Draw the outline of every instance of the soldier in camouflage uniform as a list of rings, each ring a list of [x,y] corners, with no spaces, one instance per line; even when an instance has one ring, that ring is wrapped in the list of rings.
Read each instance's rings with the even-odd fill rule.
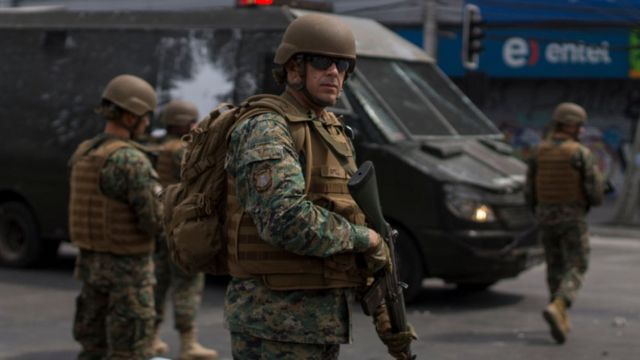
[[[156,96],[152,87],[142,79],[131,75],[120,75],[111,80],[103,92],[101,104],[96,111],[106,119],[104,133],[81,143],[70,160],[71,167],[69,223],[71,240],[80,250],[76,262],[75,276],[82,281],[82,288],[77,300],[73,331],[74,337],[83,347],[77,359],[90,360],[147,360],[150,356],[149,350],[152,338],[155,313],[153,291],[155,281],[152,254],[154,246],[154,237],[159,229],[161,211],[157,196],[161,189],[155,172],[147,156],[131,138],[144,132],[150,121],[150,115],[156,105]]]
[[[275,63],[280,66],[274,73],[278,81],[287,85],[282,96],[267,99],[282,111],[249,109],[230,133],[225,166],[228,176],[226,232],[231,279],[227,289],[225,303],[225,322],[231,333],[233,359],[337,359],[340,345],[351,341],[351,306],[356,288],[366,284],[367,274],[389,263],[388,250],[378,234],[364,225],[364,216],[351,197],[346,186],[350,175],[356,168],[352,146],[340,121],[324,108],[335,104],[347,76],[355,67],[355,40],[349,27],[332,17],[324,15],[305,15],[290,23],[275,56]],[[358,256],[367,264],[367,268],[358,267]]]
[[[579,134],[587,118],[585,110],[575,103],[560,103],[553,112],[553,128],[547,140],[538,145],[529,161],[526,192],[528,203],[533,206],[539,223],[541,240],[545,249],[547,268],[547,282],[550,294],[550,302],[543,312],[543,317],[549,324],[552,336],[557,343],[564,343],[571,328],[567,311],[574,301],[578,290],[581,286],[587,269],[590,249],[585,218],[590,207],[601,204],[603,196],[603,181],[594,157],[588,149],[579,143]]]
[[[179,356],[179,360],[213,360],[217,358],[217,352],[212,349],[205,348],[196,341],[196,334],[195,319],[200,303],[205,280],[203,273],[193,274],[186,273],[179,268],[170,260],[168,248],[165,239],[161,236],[158,241],[154,258],[157,283],[155,290],[156,320],[156,331],[153,343],[153,353],[158,356],[166,354],[169,350],[168,345],[160,339],[158,329],[163,320],[166,295],[171,287],[173,298],[173,308],[175,327],[180,334],[181,345]],[[159,156],[156,165],[161,185],[165,187],[180,180],[180,166],[184,150],[184,146],[181,137],[189,132],[192,126],[196,123],[198,116],[197,108],[190,102],[175,100],[166,105],[161,119],[168,133],[161,143]]]

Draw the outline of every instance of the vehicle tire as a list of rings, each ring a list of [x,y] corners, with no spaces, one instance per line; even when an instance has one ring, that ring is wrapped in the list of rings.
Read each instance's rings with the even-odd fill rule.
[[[45,250],[51,250],[46,248],[40,240],[35,220],[30,210],[22,203],[14,201],[0,203],[0,263],[13,267],[27,267],[36,264],[40,259]]]
[[[469,292],[479,292],[488,290],[488,289],[496,283],[497,283],[497,279],[493,281],[477,282],[457,282],[456,285],[457,289],[462,291]]]
[[[398,273],[399,281],[403,282],[408,285],[404,292],[405,303],[413,303],[422,289],[423,269],[424,269],[422,255],[413,237],[405,230],[400,228],[396,230],[399,232],[398,238],[395,243],[396,256],[398,267]]]

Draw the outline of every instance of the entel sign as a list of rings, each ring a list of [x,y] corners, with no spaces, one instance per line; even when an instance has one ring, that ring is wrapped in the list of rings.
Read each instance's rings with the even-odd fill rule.
[[[600,44],[589,44],[578,42],[548,42],[541,51],[539,41],[532,39],[527,39],[520,37],[510,37],[504,42],[502,50],[502,57],[506,66],[513,68],[521,68],[525,66],[535,66],[539,62],[542,55],[544,60],[548,65],[606,65],[612,62],[609,50],[609,43],[601,40]]]

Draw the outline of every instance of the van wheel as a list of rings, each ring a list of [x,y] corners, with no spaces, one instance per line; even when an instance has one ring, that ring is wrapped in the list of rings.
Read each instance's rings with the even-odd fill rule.
[[[2,264],[14,267],[26,267],[34,264],[38,261],[40,256],[45,249],[40,240],[34,218],[30,210],[23,203],[12,201],[0,203],[0,261]]]
[[[398,276],[400,281],[408,285],[408,288],[404,290],[404,297],[406,303],[414,302],[422,289],[423,267],[421,252],[417,247],[414,239],[404,230],[400,228],[396,230],[399,232],[398,238],[395,243],[396,256],[398,267]]]

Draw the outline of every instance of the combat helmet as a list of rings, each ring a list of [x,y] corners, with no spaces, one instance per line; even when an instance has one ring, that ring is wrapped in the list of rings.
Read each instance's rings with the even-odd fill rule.
[[[552,115],[552,119],[555,124],[572,125],[576,125],[583,126],[587,119],[587,114],[585,110],[581,106],[571,102],[563,102],[556,106],[554,110]]]
[[[165,106],[161,119],[162,124],[166,126],[187,126],[198,119],[198,111],[195,105],[191,102],[179,100],[173,100]]]
[[[275,53],[274,62],[279,65],[283,65],[295,55],[300,53],[315,54],[350,59],[355,65],[356,53],[356,47],[354,35],[349,26],[334,17],[322,14],[309,14],[297,18],[289,24]],[[348,72],[353,71],[353,64],[348,70]]]
[[[144,80],[136,76],[125,74],[117,76],[111,80],[103,91],[102,98],[110,101],[119,107],[139,116],[143,115],[154,110],[157,103],[155,92],[151,85]]]

